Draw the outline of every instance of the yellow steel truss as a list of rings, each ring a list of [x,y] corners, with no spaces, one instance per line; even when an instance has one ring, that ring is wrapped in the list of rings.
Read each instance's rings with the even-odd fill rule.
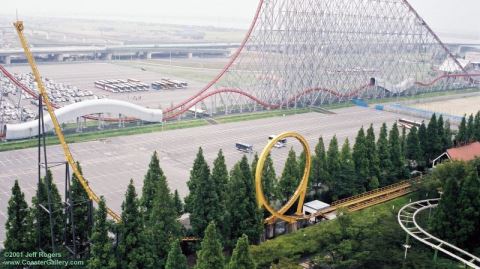
[[[39,72],[37,68],[35,60],[31,52],[27,41],[23,33],[24,28],[23,21],[16,21],[14,25],[24,51],[26,57],[32,70],[35,80],[37,83],[40,94],[47,108],[49,114],[53,123],[55,132],[59,140],[63,150],[66,159],[80,183],[87,193],[90,199],[97,203],[101,200],[89,186],[88,183],[78,169],[75,161],[72,155],[68,145],[65,140],[63,133],[53,109],[43,83]],[[121,219],[119,215],[111,209],[107,207],[107,212],[115,221],[119,222]]]

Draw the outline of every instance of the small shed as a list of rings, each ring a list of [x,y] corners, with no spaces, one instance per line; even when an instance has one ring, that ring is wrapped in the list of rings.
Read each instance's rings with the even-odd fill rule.
[[[330,204],[318,200],[315,200],[308,202],[303,205],[303,214],[306,215],[313,215],[323,209],[330,207]],[[309,220],[311,221],[315,221],[315,217],[314,217]]]

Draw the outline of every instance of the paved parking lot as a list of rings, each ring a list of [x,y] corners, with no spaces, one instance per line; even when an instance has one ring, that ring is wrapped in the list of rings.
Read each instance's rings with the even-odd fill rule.
[[[207,161],[212,164],[219,149],[223,149],[229,170],[243,155],[234,148],[235,142],[245,142],[253,145],[255,151],[261,151],[266,144],[269,135],[289,130],[298,132],[307,138],[312,152],[319,136],[323,136],[327,144],[335,133],[341,144],[347,136],[352,143],[360,126],[373,123],[377,132],[383,122],[392,123],[400,117],[396,114],[357,107],[334,110],[338,114],[328,115],[314,112],[310,113],[233,123],[205,126],[194,128],[120,137],[110,138],[105,141],[95,141],[72,144],[71,148],[74,158],[81,162],[84,174],[97,194],[105,196],[109,206],[118,212],[129,180],[133,179],[137,187],[137,191],[141,191],[143,177],[146,172],[152,152],[156,150],[160,155],[161,165],[167,177],[170,188],[178,191],[184,197],[188,191],[186,184],[192,164],[199,146],[203,147]],[[19,180],[28,202],[36,190],[37,174],[37,152],[35,148],[0,153],[0,241],[4,240],[4,223],[6,219],[7,202],[15,179]],[[289,147],[293,146],[298,155],[302,149],[299,143],[289,140],[287,148],[272,150],[278,177],[280,175]],[[63,161],[64,157],[59,146],[48,146],[49,161]],[[64,167],[56,167],[52,169],[58,188],[63,191]],[[254,156],[248,155],[250,160]]]
[[[83,63],[43,64],[37,66],[42,76],[55,80],[56,82],[63,83],[77,87],[82,90],[92,91],[95,95],[100,96],[104,95],[108,98],[123,100],[152,108],[166,107],[180,102],[197,93],[205,84],[204,82],[195,81],[188,77],[173,76],[161,72],[157,72],[150,70],[145,71],[135,66],[129,66],[105,62],[87,62]],[[150,85],[152,82],[160,80],[162,78],[169,78],[189,82],[188,88],[182,89],[152,90],[145,92],[113,93],[93,87],[96,80],[112,79],[126,79],[129,78],[134,78]],[[11,73],[27,73],[31,72],[29,65],[16,65],[7,67]],[[212,71],[214,75],[219,71]],[[208,63],[208,59],[202,60]]]

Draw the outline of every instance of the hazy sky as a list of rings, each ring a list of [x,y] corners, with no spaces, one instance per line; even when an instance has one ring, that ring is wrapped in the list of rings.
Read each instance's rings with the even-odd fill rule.
[[[19,10],[20,15],[34,15],[64,17],[80,17],[117,18],[165,23],[190,24],[195,24],[232,27],[239,28],[247,28],[257,6],[258,0],[144,0],[131,0],[127,1],[111,0],[83,0],[79,1],[63,0],[9,0],[3,1],[0,13],[15,17],[15,9]],[[441,35],[450,34],[468,35],[480,41],[480,0],[410,0],[411,3],[431,26],[436,31]]]

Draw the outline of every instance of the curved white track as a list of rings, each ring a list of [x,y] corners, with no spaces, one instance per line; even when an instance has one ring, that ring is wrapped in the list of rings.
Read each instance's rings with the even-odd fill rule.
[[[417,214],[424,210],[437,207],[440,199],[431,199],[414,202],[406,205],[399,210],[397,217],[400,225],[404,231],[417,240],[427,245],[436,250],[440,251],[453,258],[472,268],[480,268],[480,258],[473,255],[455,246],[432,235],[419,226],[416,220]]]
[[[75,121],[80,117],[87,115],[100,113],[118,116],[119,115],[132,117],[149,122],[161,122],[163,119],[163,114],[161,109],[150,109],[124,101],[108,99],[98,99],[96,100],[88,100],[72,104],[55,110],[55,114],[60,124],[63,123]],[[6,139],[20,139],[32,137],[38,135],[38,120],[34,120],[28,122],[16,124],[6,124]],[[45,132],[53,130],[53,125],[50,116],[46,113],[44,117]]]

